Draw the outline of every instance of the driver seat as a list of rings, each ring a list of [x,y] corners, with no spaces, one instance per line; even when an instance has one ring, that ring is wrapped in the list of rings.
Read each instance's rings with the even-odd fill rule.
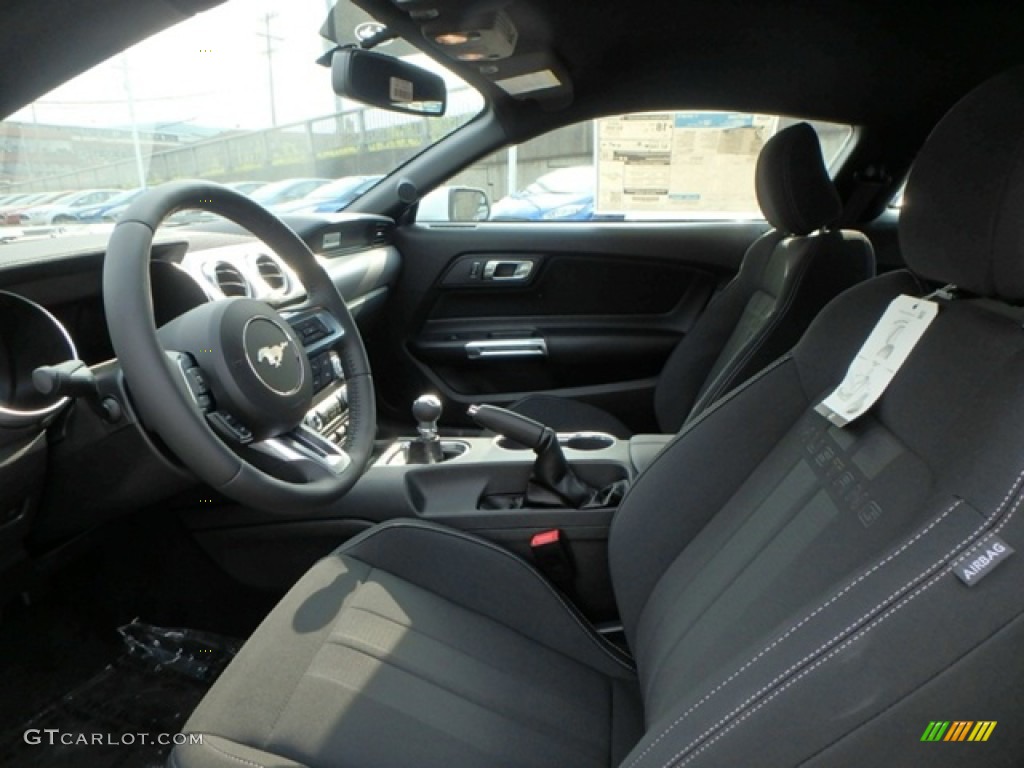
[[[576,766],[647,768],[725,766],[961,765],[972,758],[992,766],[1024,761],[1024,654],[1024,559],[1010,555],[1024,540],[1024,311],[1024,168],[1024,69],[1014,69],[969,94],[936,128],[915,164],[900,222],[902,251],[911,270],[887,274],[853,288],[829,304],[794,350],[690,423],[636,480],[612,523],[609,553],[615,592],[632,654],[629,658],[604,641],[530,565],[488,541],[422,520],[395,520],[361,534],[312,568],[269,615],[198,707],[184,729],[203,741],[174,748],[170,766],[210,768]],[[814,410],[837,385],[885,309],[898,295],[926,296],[938,282],[958,285],[956,297],[938,295],[939,313],[879,401],[863,417],[839,429]],[[965,739],[985,722],[986,743],[925,744],[936,720],[966,722]]]

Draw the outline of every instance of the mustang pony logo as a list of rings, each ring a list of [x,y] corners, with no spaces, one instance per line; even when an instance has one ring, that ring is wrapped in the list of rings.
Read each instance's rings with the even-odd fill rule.
[[[273,367],[277,368],[281,366],[285,349],[288,345],[290,341],[286,340],[276,345],[261,347],[258,351],[258,361],[267,363]]]

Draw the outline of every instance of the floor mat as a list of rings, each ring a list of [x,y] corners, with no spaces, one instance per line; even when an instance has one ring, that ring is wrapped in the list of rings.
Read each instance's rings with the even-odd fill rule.
[[[119,629],[125,644],[125,652],[100,672],[20,726],[0,735],[0,766],[7,768],[66,767],[113,768],[155,768],[163,766],[179,731],[205,692],[238,650],[239,642],[215,634],[183,629],[168,629],[134,622]]]

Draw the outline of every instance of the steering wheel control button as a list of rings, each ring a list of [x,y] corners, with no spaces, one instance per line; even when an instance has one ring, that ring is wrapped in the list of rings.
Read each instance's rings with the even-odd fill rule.
[[[202,410],[230,412],[253,433],[252,441],[261,441],[295,429],[310,408],[313,395],[313,374],[304,345],[287,321],[265,302],[247,298],[237,298],[204,304],[162,326],[158,333],[164,348],[193,351],[195,359],[180,354],[177,359],[189,391]],[[205,394],[211,401],[199,401]]]
[[[217,411],[207,414],[207,420],[216,432],[227,439],[243,445],[250,443],[253,439],[253,433],[232,415],[222,411]]]
[[[290,395],[299,391],[303,382],[304,374],[300,356],[301,350],[295,348],[295,344],[282,327],[267,317],[254,317],[247,322],[243,331],[243,344],[247,360],[261,382],[270,389],[281,395]]]
[[[302,338],[304,345],[310,345],[328,336],[330,332],[327,327],[321,319],[317,317],[312,317],[294,324],[293,327],[297,334]]]
[[[321,353],[310,359],[310,363],[313,374],[313,385],[314,393],[318,393],[327,387],[336,380],[342,378],[337,369],[340,368],[340,358],[335,366],[335,360],[338,354],[332,350],[328,352]]]
[[[201,369],[197,367],[193,367],[185,370],[185,374],[191,391],[197,397],[209,394],[209,387],[206,379]]]
[[[329,358],[335,378],[340,379],[344,379],[344,372],[340,356],[336,351],[332,350],[329,353]]]

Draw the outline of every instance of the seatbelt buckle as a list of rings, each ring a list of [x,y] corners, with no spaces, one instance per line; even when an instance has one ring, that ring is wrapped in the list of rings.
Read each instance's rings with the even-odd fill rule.
[[[574,570],[571,559],[560,529],[551,529],[535,534],[530,541],[530,548],[535,562],[539,570],[549,579],[557,585],[564,588],[571,585],[574,574]]]

